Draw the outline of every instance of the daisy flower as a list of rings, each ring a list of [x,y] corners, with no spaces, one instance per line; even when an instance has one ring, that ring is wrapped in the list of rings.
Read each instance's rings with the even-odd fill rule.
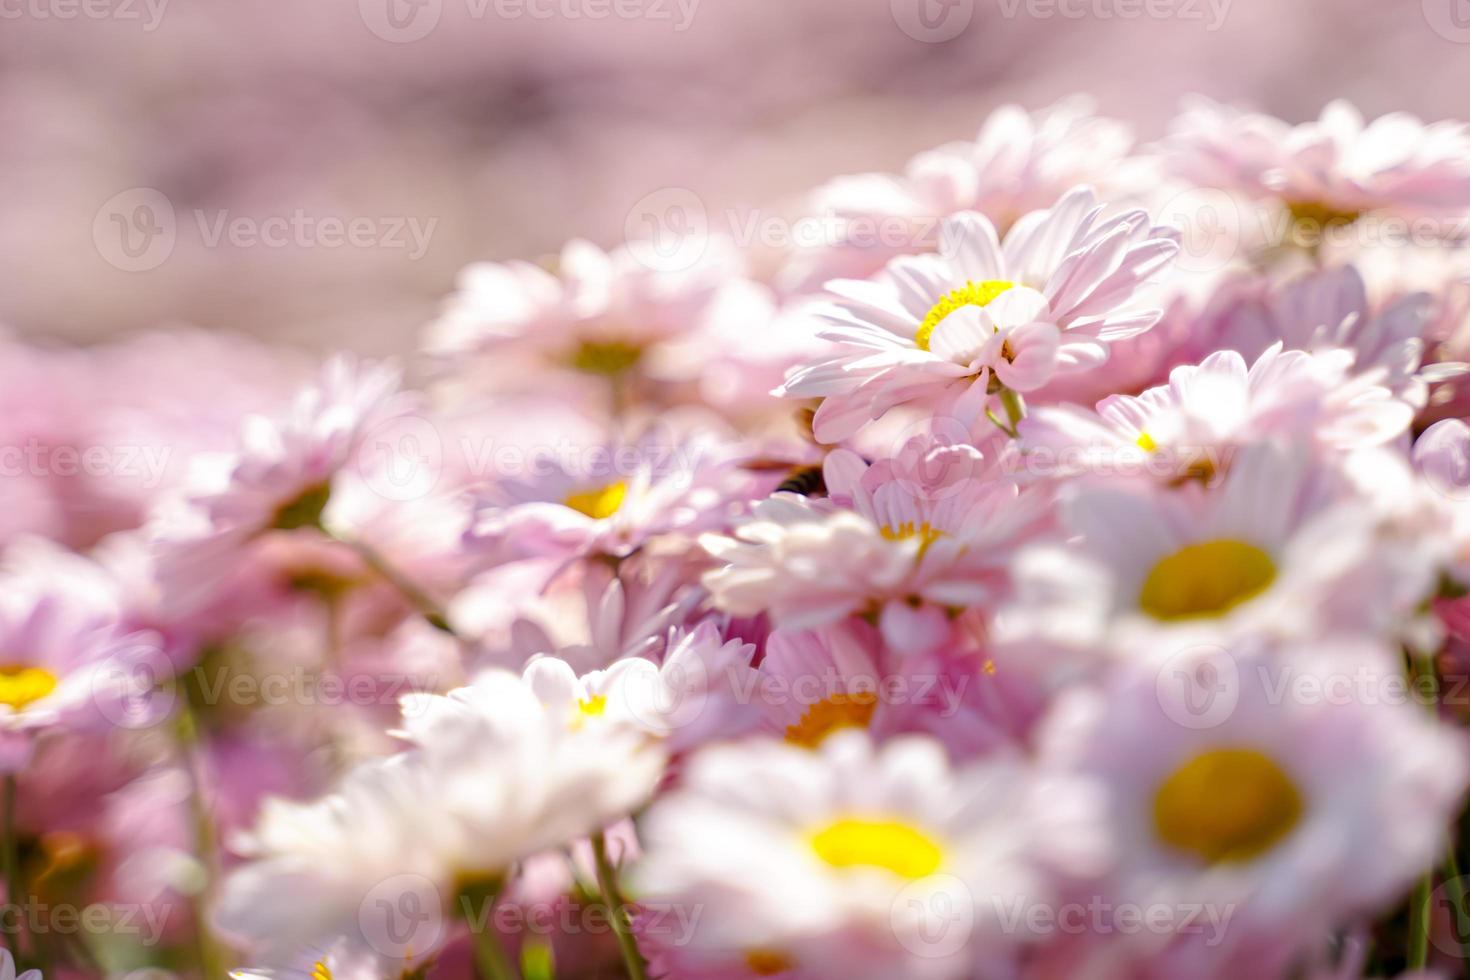
[[[1047,886],[1040,865],[1058,838],[1046,836],[1047,825],[1060,820],[1027,813],[1031,787],[1015,763],[1002,759],[952,771],[939,744],[924,738],[897,739],[877,748],[861,733],[845,732],[828,739],[815,752],[766,739],[707,749],[691,760],[682,788],[656,802],[643,820],[644,860],[634,868],[633,881],[641,901],[705,909],[684,949],[691,958],[745,962],[751,972],[867,978],[993,977],[1010,967],[1019,937],[1002,929],[996,914],[1005,902],[1042,895]]]
[[[490,369],[524,372],[548,367],[604,378],[615,378],[632,372],[665,374],[689,358],[684,346],[703,330],[720,330],[726,321],[744,319],[752,311],[768,315],[771,300],[764,290],[744,279],[739,257],[728,242],[710,241],[706,255],[687,269],[664,269],[638,246],[629,244],[607,252],[586,241],[574,239],[562,248],[554,273],[530,262],[476,263],[460,272],[456,292],[427,333],[425,347],[430,356],[449,362],[475,353],[493,356]]]
[[[680,637],[672,638],[660,664],[638,656],[621,659],[607,668],[579,675],[565,662],[550,656],[535,657],[524,669],[523,680],[553,716],[561,716],[572,729],[598,731],[606,729],[641,732],[666,740],[671,751],[684,750],[699,742],[746,732],[757,722],[748,706],[757,676],[751,663],[756,647],[735,638],[726,643],[713,623],[706,622]]]
[[[243,428],[241,450],[225,462],[226,487],[195,496],[217,527],[288,530],[316,524],[329,498],[334,475],[350,462],[371,427],[409,409],[409,397],[399,393],[400,371],[389,363],[363,363],[341,355],[327,362],[316,382],[299,393],[288,412],[277,419],[249,416]]]
[[[363,363],[345,355],[328,360],[315,383],[300,392],[286,413],[274,419],[251,415],[244,424],[239,452],[196,457],[188,506],[162,506],[154,516],[157,575],[173,606],[194,609],[216,595],[241,563],[242,553],[265,532],[320,528],[338,475],[355,461],[365,439],[375,427],[409,411],[413,399],[399,392],[400,372],[390,364]]]
[[[788,398],[823,398],[814,420],[814,435],[824,443],[837,443],[899,404],[932,400],[952,402],[974,385],[983,398],[993,377],[997,389],[1025,392],[1043,386],[1054,374],[1094,366],[1107,360],[1107,343],[1142,333],[1161,317],[1161,311],[1135,308],[1137,288],[1167,265],[1178,249],[1176,231],[1152,224],[1144,211],[1132,211],[1104,220],[1091,190],[1078,187],[1049,210],[1029,213],[1006,234],[1003,246],[988,218],[968,211],[944,221],[940,254],[896,258],[873,281],[839,280],[826,285],[837,301],[821,315],[830,326],[820,335],[838,345],[838,356],[794,371],[777,393]]]
[[[1328,103],[1317,120],[1294,126],[1267,115],[1247,112],[1197,97],[1186,103],[1161,148],[1167,165],[1181,177],[1201,186],[1239,191],[1254,198],[1280,198],[1295,219],[1323,227],[1351,222],[1364,212],[1381,211],[1410,215],[1454,216],[1470,208],[1470,130],[1458,122],[1425,123],[1405,113],[1392,113],[1368,122],[1358,110],[1343,99]]]
[[[968,479],[979,465],[978,451],[966,446],[937,447],[930,456],[934,473],[954,474],[936,487],[888,461],[870,467],[853,453],[842,449],[829,455],[823,471],[831,499],[819,500],[781,491],[760,502],[730,536],[704,535],[700,543],[722,565],[703,575],[715,607],[738,617],[767,612],[778,626],[812,628],[855,615],[875,616],[886,641],[897,650],[915,652],[944,641],[950,635],[946,610],[995,601],[1005,589],[1007,557],[1038,529],[1050,495],[997,479]]]
[[[1301,350],[1283,351],[1280,340],[1270,346],[1250,365],[1233,349],[1213,353],[1200,364],[1175,367],[1167,385],[1149,389],[1138,396],[1115,395],[1101,401],[1092,412],[1073,405],[1036,407],[1019,425],[1024,463],[1032,472],[1044,465],[1048,472],[1064,475],[1087,470],[1125,474],[1149,474],[1175,484],[1193,479],[1212,486],[1222,478],[1230,457],[1242,446],[1265,438],[1284,437],[1315,446],[1322,452],[1342,452],[1384,444],[1406,432],[1414,414],[1412,407],[1366,377],[1351,378],[1352,356],[1341,349],[1311,355]]]
[[[1178,677],[1210,677],[1210,688],[1181,684],[1143,664],[1121,670],[1100,687],[1079,687],[1063,694],[1042,726],[1039,753],[1041,771],[1094,780],[1106,801],[1101,823],[1112,843],[1113,865],[1099,883],[1109,901],[1146,908],[1214,908],[1230,915],[1224,930],[1210,938],[1208,930],[1140,931],[1103,938],[1098,960],[1123,973],[1126,962],[1149,965],[1148,976],[1235,977],[1246,963],[1268,975],[1285,975],[1291,961],[1341,921],[1385,910],[1443,853],[1445,827],[1456,812],[1469,773],[1463,741],[1403,695],[1402,659],[1362,639],[1338,636],[1290,649],[1235,647],[1182,654],[1169,662]]]
[[[221,899],[219,917],[224,930],[255,945],[263,962],[280,962],[302,949],[345,934],[354,937],[354,949],[384,953],[382,936],[364,935],[360,917],[370,899],[397,909],[431,900],[434,916],[448,915],[461,891],[503,881],[517,862],[541,851],[570,844],[621,818],[650,797],[664,770],[664,753],[655,740],[638,731],[572,725],[564,712],[544,704],[528,682],[507,671],[482,672],[471,684],[445,695],[411,694],[403,699],[402,735],[414,748],[395,757],[361,764],[333,794],[313,803],[268,801],[257,828],[239,843],[251,860],[229,876]],[[435,951],[420,945],[412,951],[422,957]]]
[[[882,692],[885,673],[879,664],[883,644],[876,630],[860,620],[850,619],[816,630],[776,629],[768,639],[760,666],[760,698],[766,729],[789,744],[814,749],[836,732],[851,729],[873,731],[880,720],[876,716],[884,710]]]
[[[731,445],[708,433],[676,433],[657,425],[634,441],[589,447],[570,454],[552,454],[527,477],[501,480],[479,499],[467,541],[492,564],[536,558],[570,561],[592,554],[625,558],[659,535],[697,533],[725,523],[731,507],[750,493],[750,482],[736,465]]]
[[[1281,285],[1262,277],[1245,277],[1224,286],[1199,315],[1183,350],[1201,357],[1220,349],[1236,351],[1248,359],[1257,357],[1279,342],[1288,350],[1346,353],[1353,375],[1372,379],[1418,410],[1428,404],[1429,385],[1461,375],[1467,368],[1457,363],[1425,364],[1429,350],[1429,319],[1436,300],[1427,292],[1402,292],[1379,304],[1370,301],[1362,274],[1352,265],[1310,272]]]
[[[672,632],[686,626],[705,595],[692,581],[698,568],[692,562],[643,554],[627,558],[615,570],[602,563],[581,563],[574,573],[541,588],[542,575],[534,576],[530,585],[513,586],[497,579],[497,571],[489,572],[484,583],[467,588],[455,605],[484,605],[483,592],[498,593],[499,602],[514,604],[515,615],[503,638],[489,645],[486,663],[521,670],[534,656],[551,654],[581,672],[604,668],[628,656],[657,658]],[[518,566],[506,566],[507,574]]]
[[[154,722],[165,705],[152,697],[155,687],[172,672],[155,634],[127,629],[78,610],[75,604],[59,596],[35,597],[9,591],[0,602],[0,770],[15,772],[27,763],[36,739],[53,731],[108,731],[115,727],[140,728]]]
[[[440,936],[438,906],[450,900],[439,889],[450,885],[457,841],[462,833],[443,807],[423,805],[443,791],[437,773],[420,754],[406,754],[359,764],[324,798],[306,803],[273,798],[264,801],[254,829],[234,842],[234,849],[246,858],[224,881],[214,917],[221,932],[247,946],[256,962],[269,965],[290,963],[303,949],[330,946],[349,936],[348,952],[372,957],[381,952],[359,926],[359,909],[377,899],[389,903],[383,907],[420,910],[426,896],[435,919],[428,929],[417,929],[415,956],[433,956]]]
[[[1314,462],[1308,449],[1256,444],[1238,451],[1221,485],[1211,490],[1190,484],[1176,489],[1138,482],[1078,486],[1062,508],[1067,547],[1039,544],[1018,555],[1015,572],[1016,599],[996,616],[997,634],[1007,643],[1020,637],[1084,649],[1098,643],[1127,657],[1170,652],[1195,643],[1221,643],[1240,636],[1308,635],[1328,623],[1384,636],[1397,616],[1411,611],[1433,586],[1429,568],[1405,568],[1380,534],[1368,503],[1348,494],[1343,479]]]
[[[1076,95],[1034,113],[1015,105],[1003,105],[991,114],[973,140],[954,141],[915,156],[898,175],[871,173],[836,178],[813,193],[812,212],[836,219],[837,239],[795,254],[782,273],[782,282],[793,291],[808,291],[833,278],[867,278],[897,255],[935,249],[933,230],[937,219],[963,211],[977,211],[1003,231],[1028,212],[1053,206],[1071,187],[1114,179],[1134,143],[1129,127],[1118,121],[1095,115],[1093,101]]]

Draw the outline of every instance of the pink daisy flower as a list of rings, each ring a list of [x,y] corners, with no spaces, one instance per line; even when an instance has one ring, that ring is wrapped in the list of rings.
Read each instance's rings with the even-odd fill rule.
[[[1349,222],[1364,212],[1381,210],[1405,214],[1451,216],[1470,208],[1470,130],[1457,121],[1426,124],[1406,113],[1392,113],[1368,122],[1353,105],[1341,99],[1327,104],[1318,119],[1294,126],[1270,116],[1244,111],[1197,97],[1187,102],[1162,146],[1166,163],[1178,175],[1200,186],[1240,191],[1252,197],[1280,198],[1296,218],[1320,223]]]
[[[1340,349],[1312,355],[1299,350],[1283,351],[1280,340],[1267,348],[1251,366],[1233,349],[1211,354],[1201,364],[1177,367],[1170,374],[1169,383],[1134,396],[1115,395],[1098,403],[1094,412],[1072,405],[1038,407],[1019,426],[1027,471],[1067,476],[1083,471],[1150,476],[1174,484],[1193,479],[1213,486],[1223,475],[1236,449],[1265,438],[1287,437],[1332,453],[1385,444],[1407,431],[1414,409],[1366,376],[1349,377],[1353,357]]]
[[[1134,142],[1126,124],[1095,115],[1092,99],[1076,95],[1034,113],[1012,104],[994,110],[974,139],[951,142],[913,157],[899,174],[872,173],[835,178],[813,193],[812,212],[837,219],[838,233],[834,241],[796,253],[781,274],[783,285],[794,291],[808,291],[833,278],[868,278],[896,255],[930,251],[937,247],[936,220],[963,211],[980,212],[1002,231],[1033,210],[1051,207],[1072,187],[1115,180]]]
[[[492,565],[538,557],[569,562],[591,554],[627,557],[657,536],[677,533],[692,534],[725,524],[733,508],[753,491],[753,483],[737,463],[734,445],[708,432],[678,432],[658,424],[633,441],[586,447],[572,454],[552,454],[528,476],[500,481],[479,500],[467,539]]]
[[[1250,277],[1225,285],[1199,316],[1184,349],[1197,358],[1222,349],[1235,351],[1247,358],[1257,357],[1277,342],[1289,350],[1347,352],[1353,374],[1369,377],[1420,410],[1429,401],[1429,385],[1462,375],[1467,366],[1455,363],[1424,364],[1429,352],[1428,326],[1435,299],[1427,292],[1402,293],[1383,303],[1370,302],[1362,275],[1351,265],[1308,273],[1279,286],[1264,278]]]
[[[458,290],[439,319],[428,330],[424,346],[430,355],[448,362],[479,354],[492,356],[485,369],[509,381],[524,380],[526,370],[551,368],[614,379],[631,372],[671,378],[688,377],[689,353],[684,346],[705,330],[720,332],[732,324],[770,315],[773,300],[768,291],[744,278],[742,261],[729,243],[713,240],[700,258],[686,269],[666,268],[643,248],[628,244],[607,252],[586,241],[576,239],[563,246],[554,272],[525,261],[473,264],[459,273]]]
[[[973,212],[957,215],[943,222],[941,254],[896,258],[872,281],[841,280],[827,284],[837,301],[821,315],[831,326],[820,335],[838,345],[837,356],[794,372],[776,393],[789,398],[823,398],[813,423],[817,439],[836,443],[900,404],[927,400],[953,401],[976,385],[981,399],[991,387],[1023,392],[1040,387],[1057,374],[1106,362],[1108,343],[1146,331],[1162,313],[1134,307],[1138,287],[1166,266],[1178,249],[1176,231],[1152,224],[1144,211],[1131,211],[1105,221],[1090,189],[1077,188],[1048,211],[1034,212],[1019,220],[1001,243],[990,220]]]
[[[57,731],[106,731],[116,728],[142,728],[154,722],[167,705],[153,696],[154,690],[171,672],[154,634],[129,631],[81,612],[60,596],[36,599],[12,593],[0,606],[0,771],[13,772],[26,765],[37,737]]]
[[[700,543],[722,565],[702,577],[716,607],[739,617],[767,611],[777,625],[807,629],[859,614],[875,616],[886,641],[895,649],[916,652],[944,641],[950,634],[947,609],[994,602],[1006,588],[1005,568],[1009,555],[1038,530],[1050,497],[1039,489],[1023,491],[1007,480],[955,478],[936,487],[908,475],[888,460],[870,467],[850,451],[840,450],[829,455],[824,470],[830,499],[813,499],[782,491],[759,503],[731,536],[705,534]],[[968,447],[940,447],[933,451],[943,460],[933,472],[976,473],[979,452]]]

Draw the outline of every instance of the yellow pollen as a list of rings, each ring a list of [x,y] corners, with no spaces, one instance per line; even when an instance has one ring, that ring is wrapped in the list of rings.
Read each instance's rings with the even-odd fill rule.
[[[900,877],[915,880],[935,873],[941,867],[943,855],[939,845],[918,829],[900,822],[879,820],[848,819],[838,821],[818,831],[810,841],[820,860],[835,868],[869,867],[886,870]]]
[[[563,502],[566,506],[596,520],[606,519],[616,513],[624,502],[627,491],[627,484],[621,480],[596,489],[568,495]]]
[[[786,727],[785,740],[789,743],[814,750],[834,731],[851,728],[865,728],[869,725],[877,704],[877,695],[872,692],[858,692],[851,694],[840,693],[810,705],[797,723]]]
[[[1158,445],[1148,432],[1144,431],[1139,434],[1136,441],[1136,445],[1145,452],[1153,453],[1158,449]]]
[[[979,282],[967,281],[965,285],[946,294],[930,309],[917,329],[915,336],[915,342],[919,349],[929,351],[932,333],[944,319],[956,310],[965,306],[984,307],[1003,293],[1013,288],[1017,284],[1006,280],[984,280]]]
[[[589,718],[599,718],[606,714],[607,696],[599,694],[583,699],[579,699],[576,706],[576,710],[571,719],[570,727],[574,730],[580,730]]]
[[[880,535],[887,540],[894,541],[903,541],[917,538],[920,544],[918,556],[922,557],[933,543],[945,534],[944,532],[934,528],[926,522],[917,525],[911,521],[895,527],[885,526],[880,528]]]
[[[764,977],[775,976],[792,969],[793,963],[787,956],[778,951],[759,949],[748,951],[745,957],[746,964],[753,974]]]
[[[1287,243],[1315,251],[1320,245],[1325,234],[1353,223],[1360,217],[1362,212],[1343,210],[1320,202],[1310,201],[1294,201],[1287,204],[1292,222]]]
[[[1265,591],[1276,577],[1276,568],[1270,555],[1254,545],[1234,539],[1218,539],[1188,545],[1156,562],[1143,584],[1138,601],[1143,611],[1157,619],[1167,621],[1220,616]]]
[[[48,696],[58,685],[57,677],[45,669],[22,665],[0,665],[0,703],[18,711]]]
[[[1196,855],[1211,864],[1248,861],[1270,850],[1294,829],[1302,816],[1303,802],[1295,783],[1270,757],[1252,749],[1228,748],[1206,751],[1183,764],[1160,784],[1153,801],[1154,828],[1159,839],[1169,846]]]
[[[642,357],[642,347],[625,341],[612,340],[608,341],[585,341],[570,355],[570,363],[574,369],[587,373],[611,376],[620,374],[635,366]]]
[[[318,960],[313,966],[310,973],[310,980],[334,980],[333,972],[324,960]]]

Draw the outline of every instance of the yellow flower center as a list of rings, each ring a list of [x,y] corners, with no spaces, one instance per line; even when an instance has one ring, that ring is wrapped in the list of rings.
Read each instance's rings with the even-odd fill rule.
[[[1181,486],[1191,481],[1196,481],[1203,484],[1208,484],[1217,476],[1217,468],[1208,455],[1201,451],[1188,460],[1180,459],[1181,466],[1177,475],[1170,481],[1170,485],[1176,487]],[[1135,444],[1146,453],[1156,453],[1160,447],[1156,440],[1147,432],[1143,431],[1137,437]]]
[[[811,839],[812,846],[822,861],[835,868],[869,867],[886,870],[900,877],[915,880],[935,873],[941,866],[943,855],[941,847],[923,832],[905,823],[881,820],[846,819],[838,821],[818,831]]]
[[[818,747],[829,735],[838,730],[850,728],[865,728],[869,725],[877,704],[877,695],[872,692],[858,692],[851,694],[839,693],[809,706],[798,722],[785,729],[785,740],[789,743],[810,749]]]
[[[48,696],[58,685],[58,678],[48,670],[24,665],[0,666],[0,703],[18,711]]]
[[[1351,224],[1361,216],[1361,212],[1343,210],[1320,202],[1310,201],[1293,201],[1287,205],[1292,222],[1289,235],[1289,243],[1314,251],[1322,242],[1324,234]]]
[[[1006,280],[984,280],[979,282],[967,281],[965,285],[946,294],[930,309],[916,331],[915,342],[919,349],[929,351],[933,332],[944,319],[956,310],[965,306],[984,307],[1003,293],[1013,288],[1017,284]]]
[[[616,513],[624,502],[627,491],[627,484],[621,480],[596,489],[568,495],[563,502],[566,506],[596,520],[606,519]]]
[[[318,960],[312,967],[308,980],[334,980],[333,972],[324,960]]]
[[[570,362],[573,368],[583,372],[602,375],[618,375],[635,366],[641,358],[643,352],[640,346],[624,341],[613,340],[609,341],[585,341],[570,355]]]
[[[574,731],[580,731],[589,719],[602,717],[606,714],[607,702],[606,695],[599,694],[578,700],[570,721],[570,728]]]
[[[764,977],[775,976],[793,969],[793,962],[781,952],[773,950],[755,949],[746,953],[745,958],[746,965],[753,974]]]
[[[944,535],[943,531],[933,528],[927,521],[917,525],[911,521],[895,527],[891,526],[884,526],[879,529],[882,537],[891,541],[903,541],[917,538],[919,542],[919,557],[923,556],[934,542]]]
[[[1247,542],[1230,539],[1218,539],[1189,545],[1157,562],[1143,583],[1138,602],[1143,611],[1157,619],[1166,621],[1219,616],[1265,591],[1275,579],[1276,570],[1273,560],[1266,552]]]
[[[1210,864],[1247,861],[1270,850],[1290,833],[1300,821],[1304,804],[1295,783],[1271,758],[1255,750],[1234,748],[1207,751],[1186,762],[1161,783],[1152,802],[1156,836],[1169,846],[1198,856]]]

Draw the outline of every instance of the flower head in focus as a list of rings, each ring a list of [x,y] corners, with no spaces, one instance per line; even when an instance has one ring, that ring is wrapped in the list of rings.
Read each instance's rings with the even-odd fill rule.
[[[1000,242],[989,219],[974,213],[959,214],[944,221],[940,254],[896,258],[872,281],[838,280],[826,285],[837,301],[821,315],[830,325],[821,335],[838,346],[836,357],[794,371],[777,393],[790,398],[823,398],[812,425],[818,441],[837,443],[900,404],[913,403],[942,407],[967,395],[971,401],[985,399],[991,384],[1020,393],[1041,387],[1057,373],[1084,369],[1107,361],[1107,343],[1142,333],[1161,317],[1160,311],[1136,307],[1138,288],[1167,265],[1178,249],[1177,232],[1152,223],[1144,211],[1132,211],[1104,220],[1091,190],[1078,187],[1049,210],[1033,212],[1018,221]]]

